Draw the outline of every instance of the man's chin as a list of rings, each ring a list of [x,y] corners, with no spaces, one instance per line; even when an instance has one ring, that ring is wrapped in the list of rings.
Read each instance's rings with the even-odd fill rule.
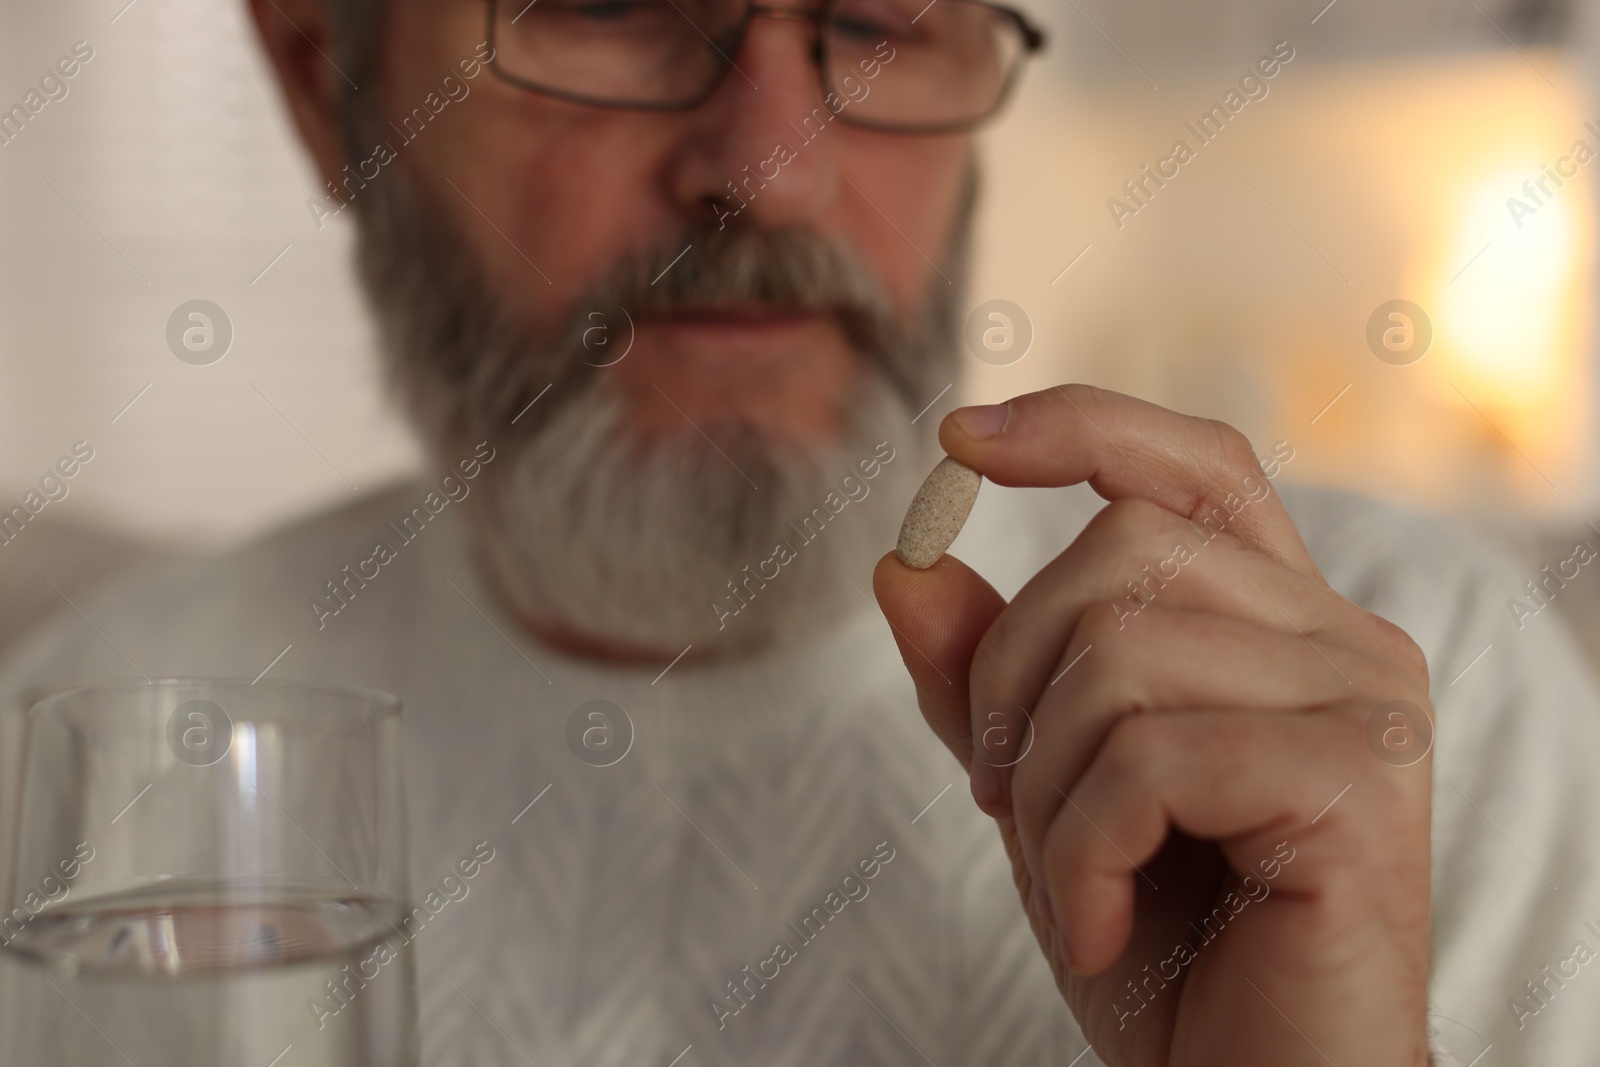
[[[593,389],[555,413],[535,437],[506,448],[507,459],[484,471],[471,532],[486,576],[508,610],[548,643],[578,654],[598,652],[603,644],[621,655],[634,652],[752,650],[804,638],[865,607],[851,583],[864,589],[874,563],[894,538],[904,507],[924,474],[933,440],[916,428],[888,385],[877,379],[857,398],[845,442],[799,454],[751,425],[717,443],[693,431],[639,446],[626,424],[626,404],[603,391]]]

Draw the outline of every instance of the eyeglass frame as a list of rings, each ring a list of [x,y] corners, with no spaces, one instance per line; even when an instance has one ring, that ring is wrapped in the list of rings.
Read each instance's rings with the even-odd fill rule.
[[[845,0],[826,0],[814,10],[806,6],[747,3],[736,34],[730,34],[731,53],[707,37],[707,45],[722,59],[723,67],[701,95],[687,102],[666,104],[623,103],[601,100],[536,84],[507,72],[501,65],[497,37],[497,11],[502,0],[488,0],[486,38],[492,50],[488,65],[503,82],[529,92],[586,106],[606,109],[654,112],[681,112],[695,110],[713,97],[736,65],[732,58],[742,49],[752,22],[759,14],[791,21],[815,23],[817,27],[811,57],[829,92],[835,91],[826,81],[828,57],[822,25]],[[981,116],[931,126],[875,123],[839,113],[837,117],[858,128],[912,135],[931,135],[968,132],[989,121],[1009,101],[1028,59],[1046,50],[1048,35],[1017,9],[991,0],[958,0],[963,3],[993,11],[1010,21],[1022,34],[1023,49],[1007,74],[994,104]],[[523,11],[539,1],[531,0]],[[699,27],[683,15],[698,32]]]

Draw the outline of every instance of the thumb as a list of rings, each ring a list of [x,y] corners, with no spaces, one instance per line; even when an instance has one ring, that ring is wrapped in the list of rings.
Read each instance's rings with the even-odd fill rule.
[[[930,569],[918,570],[905,566],[892,551],[880,560],[873,574],[874,595],[891,628],[917,692],[920,709],[929,726],[960,762],[964,770],[969,770],[973,748],[968,673],[974,652],[983,636],[1006,605],[1005,599],[975,571],[949,555],[942,556]]]

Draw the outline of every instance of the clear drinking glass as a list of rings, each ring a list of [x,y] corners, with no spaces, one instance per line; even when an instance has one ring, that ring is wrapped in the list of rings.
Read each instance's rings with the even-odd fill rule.
[[[0,781],[14,795],[0,896],[0,1067],[412,1067],[417,1061],[413,960],[397,925],[407,907],[399,700],[386,694],[292,683],[167,679],[61,690],[39,697],[26,712],[18,781]]]

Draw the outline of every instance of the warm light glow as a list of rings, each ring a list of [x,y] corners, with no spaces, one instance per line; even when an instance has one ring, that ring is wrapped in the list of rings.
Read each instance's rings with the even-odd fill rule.
[[[1528,408],[1549,402],[1561,385],[1568,344],[1566,336],[1577,263],[1574,235],[1575,213],[1567,201],[1586,192],[1580,185],[1557,190],[1530,214],[1519,214],[1520,227],[1513,219],[1508,198],[1532,205],[1522,185],[1541,176],[1539,161],[1526,161],[1496,173],[1471,190],[1464,204],[1446,265],[1460,276],[1440,278],[1438,286],[1435,350],[1448,378],[1470,395],[1484,395],[1497,408]]]
[[[987,232],[1011,237],[985,250],[977,293],[1011,298],[1027,309],[1035,328],[1035,353],[1014,367],[984,368],[983,399],[996,400],[1061,380],[1083,380],[1241,426],[1259,445],[1284,438],[1297,448],[1290,478],[1338,485],[1416,508],[1549,517],[1600,506],[1594,323],[1600,127],[1582,68],[1561,52],[1506,49],[1291,66],[1261,107],[1253,103],[1199,161],[1119,230],[1104,205],[1132,170],[1181,134],[1175,97],[1205,101],[1215,88],[1202,77],[1157,94],[1099,95],[1063,114],[1020,111],[1000,132]],[[1417,361],[1398,366],[1374,350],[1368,334],[1381,307],[1399,299],[1420,307],[1434,328],[1430,349]],[[1511,197],[1529,206],[1513,218]]]

